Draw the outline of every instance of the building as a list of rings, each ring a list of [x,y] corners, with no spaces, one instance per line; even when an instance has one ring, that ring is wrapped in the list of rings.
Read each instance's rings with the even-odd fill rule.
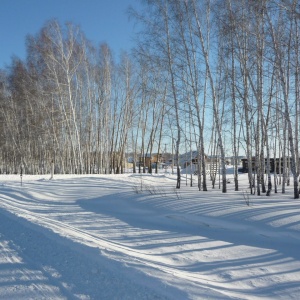
[[[164,156],[164,154],[159,153],[155,153],[151,154],[145,154],[145,156],[139,156],[138,160],[138,164],[142,167],[150,168],[150,166],[153,168],[155,168],[157,163],[159,167],[160,166],[166,163],[166,159]]]
[[[275,168],[277,173],[283,173],[284,167],[284,160],[283,158],[279,158],[273,159],[275,158],[270,158],[270,172],[274,174]],[[249,163],[247,158],[243,158],[245,159],[241,159],[242,163],[242,168],[239,169],[239,171],[244,173],[248,173],[249,167]],[[254,172],[256,167],[256,157],[252,157],[252,164],[251,162],[252,167],[252,171]],[[290,168],[290,159],[288,156],[287,161],[287,168]],[[267,166],[267,158],[265,158],[265,170]]]

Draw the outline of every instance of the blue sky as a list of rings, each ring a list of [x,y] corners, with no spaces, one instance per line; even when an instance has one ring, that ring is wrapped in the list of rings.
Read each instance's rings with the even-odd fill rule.
[[[14,55],[22,59],[26,59],[25,39],[27,34],[34,35],[40,30],[47,20],[54,18],[58,19],[62,24],[68,20],[80,26],[87,38],[97,44],[103,42],[107,42],[114,52],[117,57],[121,50],[129,50],[133,46],[134,22],[129,20],[126,10],[130,4],[135,8],[139,0],[0,0],[0,68],[4,68],[11,63],[11,57]]]

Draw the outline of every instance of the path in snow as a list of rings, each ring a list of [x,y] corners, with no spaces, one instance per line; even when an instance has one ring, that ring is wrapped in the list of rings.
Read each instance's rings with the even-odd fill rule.
[[[0,299],[7,299],[94,299],[169,299],[173,293],[181,294],[184,300],[184,294],[179,291],[172,292],[172,288],[161,287],[161,283],[152,278],[148,278],[142,274],[134,274],[140,280],[134,281],[134,276],[130,275],[134,270],[129,270],[117,262],[108,260],[100,255],[99,249],[87,247],[60,236],[0,209],[0,232],[6,233],[0,235]]]
[[[1,206],[25,219],[18,218],[2,211],[6,217],[4,224],[0,225],[0,232],[4,232],[2,245],[3,249],[15,251],[17,259],[24,261],[33,270],[42,274],[49,287],[40,289],[61,297],[85,299],[160,299],[262,299],[296,299],[300,292],[300,271],[299,236],[300,228],[299,205],[290,200],[287,194],[283,200],[276,195],[272,198],[251,198],[251,207],[246,206],[242,194],[229,191],[226,196],[218,191],[200,193],[195,189],[183,187],[178,195],[171,188],[175,180],[161,176],[146,176],[126,175],[109,177],[78,177],[74,179],[28,181],[21,187],[12,182],[2,187]],[[160,188],[152,195],[147,191],[135,194],[133,187],[141,184],[142,179],[145,187],[152,184]],[[31,231],[16,238],[23,229]]]

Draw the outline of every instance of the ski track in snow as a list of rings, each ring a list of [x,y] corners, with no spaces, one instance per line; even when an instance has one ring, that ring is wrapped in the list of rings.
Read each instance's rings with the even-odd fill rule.
[[[113,176],[79,176],[72,178],[66,176],[52,181],[33,178],[20,186],[17,181],[5,181],[1,188],[1,202],[0,247],[2,255],[0,259],[5,267],[0,280],[0,299],[82,299],[290,299],[299,299],[300,289],[300,256],[298,252],[300,241],[299,231],[300,209],[288,198],[253,198],[251,207],[246,206],[241,193],[229,193],[225,195],[218,190],[199,194],[195,189],[183,187],[179,193],[173,190],[174,180],[173,176],[160,176],[117,175]],[[270,207],[271,201],[277,201],[276,206]],[[19,275],[4,276],[16,271]],[[146,189],[136,193],[138,186]]]

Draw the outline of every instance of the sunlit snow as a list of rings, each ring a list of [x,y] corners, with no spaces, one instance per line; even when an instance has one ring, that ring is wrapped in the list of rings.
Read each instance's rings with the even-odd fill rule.
[[[119,175],[56,175],[52,181],[48,175],[38,176],[22,175],[22,186],[19,175],[0,175],[0,299],[175,299],[300,299],[300,201],[293,199],[293,186],[288,186],[285,194],[271,192],[271,197],[249,195],[247,184],[247,174],[239,175],[240,191],[235,192],[233,183],[228,183],[228,193],[224,194],[217,188],[206,192],[198,191],[196,180],[191,188],[188,177],[183,174],[180,191],[175,189],[176,176],[168,173],[156,174],[127,174]],[[246,204],[248,196],[250,205]]]

